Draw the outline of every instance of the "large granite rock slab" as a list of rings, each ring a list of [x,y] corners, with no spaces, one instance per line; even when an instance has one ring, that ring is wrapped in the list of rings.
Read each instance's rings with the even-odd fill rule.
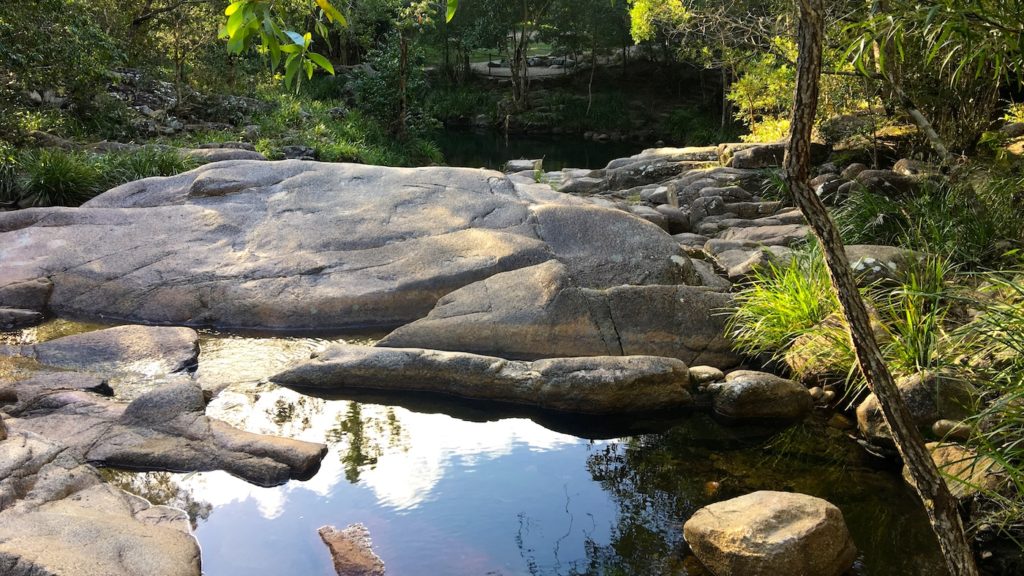
[[[104,483],[95,469],[85,464],[71,451],[32,433],[13,432],[10,438],[0,441],[0,572],[6,576],[40,576],[57,574],[64,576],[200,576],[200,548],[190,532],[189,520],[184,511],[163,506],[152,506],[147,501]]]
[[[12,431],[35,434],[62,445],[79,460],[101,465],[142,470],[165,470],[178,472],[224,470],[255,484],[269,486],[281,484],[292,478],[307,478],[315,474],[327,450],[324,445],[245,432],[206,416],[203,392],[192,380],[184,379],[150,391],[127,403],[98,394],[95,377],[86,375],[80,379],[64,376],[69,386],[63,386],[60,377],[33,378],[2,389],[14,402],[4,408],[11,417],[6,421]]]
[[[588,288],[647,283],[672,284],[685,280],[684,272],[671,258],[684,258],[675,242],[655,226],[621,211],[596,207],[545,186],[513,183],[499,172],[449,168],[405,169],[298,161],[266,162],[240,160],[210,164],[179,176],[141,180],[108,191],[78,208],[30,209],[0,214],[0,307],[39,309],[41,296],[54,314],[157,324],[282,329],[335,329],[372,326],[396,326],[424,316],[444,294],[499,273],[556,259],[578,274],[578,281]]]
[[[856,550],[840,510],[825,500],[807,495],[782,492],[760,491],[707,506],[697,511],[684,525],[684,536],[697,558],[717,576],[767,576],[790,575],[839,576],[851,567],[855,559]]]
[[[560,358],[527,362],[456,352],[403,348],[384,348],[344,345],[334,345],[322,353],[271,378],[276,383],[295,388],[339,392],[366,390],[397,392],[426,392],[473,399],[528,405],[550,410],[584,414],[616,414],[661,410],[689,406],[692,400],[689,391],[689,368],[680,360],[647,356]]]
[[[739,360],[724,335],[727,310],[733,301],[729,294],[700,287],[670,285],[620,286],[603,290],[580,287],[567,267],[555,260],[543,264],[497,275],[454,292],[442,298],[427,317],[393,331],[376,345],[386,347],[440,349],[522,359],[574,356],[647,355],[677,358],[690,365],[702,364],[725,368],[738,364]]]

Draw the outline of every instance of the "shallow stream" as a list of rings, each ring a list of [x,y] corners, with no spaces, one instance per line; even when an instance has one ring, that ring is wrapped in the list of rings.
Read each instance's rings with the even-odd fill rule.
[[[344,399],[313,398],[264,381],[287,363],[327,344],[328,339],[250,338],[205,334],[197,377],[206,388],[222,389],[209,406],[208,413],[247,430],[326,443],[331,448],[316,477],[272,488],[258,488],[222,472],[181,474],[104,471],[110,480],[155,502],[175,504],[189,511],[203,552],[204,573],[213,576],[332,575],[330,556],[316,533],[319,526],[361,523],[368,527],[376,550],[392,575],[639,575],[704,574],[689,555],[681,536],[682,524],[696,509],[711,502],[760,489],[791,490],[823,497],[842,509],[860,553],[854,573],[864,575],[940,575],[937,549],[918,503],[893,470],[878,470],[842,428],[849,424],[817,417],[784,432],[723,427],[706,417],[692,414],[681,420],[622,423],[594,419],[572,420],[504,407],[469,406],[434,399],[404,397]]]

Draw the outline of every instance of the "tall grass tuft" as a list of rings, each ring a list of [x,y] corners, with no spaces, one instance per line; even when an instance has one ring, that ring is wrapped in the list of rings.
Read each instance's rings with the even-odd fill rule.
[[[990,458],[1002,467],[1010,485],[1006,491],[987,490],[984,522],[994,526],[1004,535],[1014,539],[1024,550],[1024,439],[1024,271],[985,274],[987,282],[981,299],[975,303],[981,311],[974,320],[959,331],[961,346],[970,353],[969,365],[976,383],[982,390],[976,416],[970,419],[972,434],[969,443],[980,458]]]
[[[740,352],[752,356],[771,354],[778,360],[794,340],[816,326],[838,307],[819,248],[814,248],[798,251],[787,265],[781,266],[772,265],[755,271],[750,283],[736,295],[736,308],[727,325],[727,332]]]
[[[20,193],[19,203],[23,206],[76,206],[98,194],[102,189],[104,182],[103,175],[98,165],[90,155],[84,153],[72,152],[56,149],[41,149],[24,154],[20,159],[18,186]]]

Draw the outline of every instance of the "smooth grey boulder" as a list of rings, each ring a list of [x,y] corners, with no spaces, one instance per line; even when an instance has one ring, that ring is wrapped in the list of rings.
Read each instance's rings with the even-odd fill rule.
[[[686,364],[676,359],[644,356],[557,358],[527,362],[465,353],[411,348],[385,348],[343,345],[339,344],[272,377],[272,381],[289,387],[340,392],[358,390],[427,392],[478,400],[485,400],[533,406],[549,410],[586,414],[617,414],[677,408],[690,405],[689,372]]]
[[[897,387],[915,424],[923,428],[931,427],[937,420],[944,419],[959,421],[971,415],[976,393],[974,387],[963,379],[940,372],[923,371],[897,381]],[[885,421],[876,396],[872,393],[865,398],[857,408],[856,413],[859,431],[871,442],[883,445],[892,445],[893,439],[888,425]]]
[[[427,317],[397,329],[377,343],[380,347],[423,348],[466,352],[520,359],[530,359],[573,356],[648,355],[677,358],[688,364],[705,364],[725,368],[737,365],[740,360],[723,334],[728,311],[732,301],[731,295],[701,287],[674,285],[628,286],[597,290],[577,286],[565,266],[554,260],[540,265],[497,275],[454,292],[442,298]]]
[[[205,403],[202,390],[191,381],[179,381],[145,393],[129,403],[115,401],[78,386],[69,387],[14,384],[13,392],[17,402],[4,408],[11,417],[6,423],[13,431],[34,433],[67,447],[70,452],[83,461],[109,466],[142,470],[197,471],[224,470],[255,484],[269,486],[281,484],[292,478],[307,478],[316,473],[327,446],[301,441],[249,433],[234,428],[223,422],[205,416]]]
[[[198,334],[192,328],[154,327],[127,325],[61,337],[54,340],[20,347],[20,355],[30,357],[45,365],[62,368],[84,370],[100,373],[142,371],[168,373],[180,372],[195,367],[199,352]]]
[[[730,228],[718,235],[719,239],[741,242],[752,242],[765,245],[780,246],[789,246],[805,240],[811,232],[809,226],[802,224],[782,224],[780,225],[756,226],[737,228]]]
[[[200,548],[190,532],[189,519],[185,512],[164,506],[157,506],[103,482],[96,470],[59,445],[31,433],[15,432],[0,444],[0,572],[6,576],[38,576],[58,574],[64,576],[200,576]]]
[[[774,421],[787,422],[801,419],[811,411],[813,404],[809,392],[801,384],[766,373],[743,370],[738,370],[727,374],[725,382],[710,384],[706,390],[712,394],[714,412],[729,422],[756,421]]]
[[[178,176],[142,180],[117,187],[76,208],[30,209],[0,214],[0,306],[34,308],[17,304],[26,285],[41,286],[46,278],[54,285],[44,302],[58,316],[100,317],[153,324],[279,329],[336,329],[373,326],[392,327],[423,317],[442,295],[490,276],[556,258],[580,273],[580,282],[599,288],[626,283],[676,283],[679,269],[669,259],[681,253],[677,244],[654,226],[621,211],[596,207],[544,185],[516,185],[499,172],[451,168],[407,169],[297,161],[232,161],[210,164]]]
[[[825,500],[807,495],[783,492],[759,491],[701,508],[684,525],[684,538],[698,559],[717,576],[840,576],[851,567],[856,557],[856,550],[841,511]]]

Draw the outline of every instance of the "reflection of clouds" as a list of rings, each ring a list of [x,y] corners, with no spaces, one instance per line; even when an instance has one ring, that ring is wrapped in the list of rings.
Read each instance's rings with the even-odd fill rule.
[[[486,423],[465,422],[445,415],[416,413],[399,407],[363,405],[356,420],[363,443],[372,447],[376,461],[359,467],[359,484],[372,490],[380,505],[400,510],[410,510],[431,498],[434,488],[450,468],[464,473],[493,459],[509,454],[517,447],[525,447],[532,451],[546,451],[581,442],[577,438],[550,431],[529,420],[509,419]],[[307,482],[294,481],[275,488],[259,488],[224,473],[197,474],[183,481],[196,497],[209,502],[215,507],[248,500],[255,501],[262,516],[270,520],[283,514],[290,492],[304,489],[325,498],[346,477],[342,455],[355,434],[338,432],[338,423],[353,417],[348,401],[328,401],[304,396],[291,390],[270,385],[234,385],[217,396],[208,407],[208,414],[251,432],[280,435],[314,442],[325,442],[328,438],[341,439],[332,446],[317,475]]]

